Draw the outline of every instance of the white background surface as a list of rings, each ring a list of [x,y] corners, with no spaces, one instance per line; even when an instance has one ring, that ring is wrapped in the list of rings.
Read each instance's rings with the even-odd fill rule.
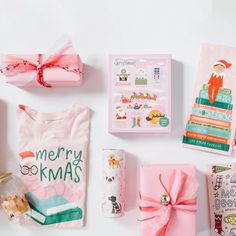
[[[22,235],[26,236],[33,235],[37,236],[55,234],[73,236],[77,235],[92,236],[98,235],[129,236],[139,235],[138,211],[136,205],[136,199],[138,188],[138,164],[143,163],[193,163],[198,169],[198,178],[200,183],[198,221],[198,236],[210,236],[208,226],[207,196],[204,172],[207,163],[234,161],[233,157],[226,157],[182,148],[181,141],[184,125],[191,103],[191,95],[194,85],[200,45],[204,42],[236,46],[236,4],[235,0],[181,0],[177,1],[165,0],[120,0],[116,1],[108,0],[93,1],[89,0],[42,0],[38,1],[28,0],[0,0],[0,53],[30,53],[47,52],[64,33],[69,35],[86,65],[85,70],[86,83],[80,88],[59,88],[45,89],[41,88],[21,89],[5,84],[3,79],[0,80],[0,172],[17,170],[17,123],[15,112],[17,104],[22,103],[42,111],[57,111],[65,109],[77,101],[88,106],[93,110],[91,128],[91,136],[89,166],[89,176],[87,214],[87,223],[85,228],[81,230],[60,230],[44,228],[26,228],[11,224],[0,213],[0,234],[5,236]],[[172,115],[173,132],[169,135],[126,135],[118,136],[107,134],[107,93],[108,57],[110,53],[169,53],[173,54],[172,78],[173,82]],[[100,209],[101,148],[123,148],[128,152],[127,159],[127,213],[122,219],[106,219],[102,217]]]

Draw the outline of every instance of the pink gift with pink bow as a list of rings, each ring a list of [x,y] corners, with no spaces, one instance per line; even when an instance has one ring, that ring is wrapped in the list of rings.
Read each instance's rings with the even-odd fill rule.
[[[20,87],[24,87],[41,86],[49,88],[56,86],[80,86],[83,81],[82,70],[83,72],[83,65],[79,55],[75,51],[71,43],[68,43],[59,50],[53,54],[18,55],[12,54],[4,55],[2,59],[1,64],[0,73],[6,76],[6,82],[14,85]]]
[[[185,235],[192,236],[196,236],[196,229],[197,193],[198,184],[196,177],[196,170],[194,166],[185,164],[187,165],[146,165],[141,167],[140,172],[140,184],[139,207],[141,215],[140,221],[141,223],[141,236],[181,236]]]

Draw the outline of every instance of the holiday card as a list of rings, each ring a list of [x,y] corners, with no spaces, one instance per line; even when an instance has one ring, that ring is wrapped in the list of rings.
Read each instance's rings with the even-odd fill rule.
[[[236,176],[236,166],[235,162],[230,164],[226,164],[212,165],[209,167],[208,178],[208,185],[209,203],[210,213],[211,231],[211,235],[214,236],[224,235],[231,236],[236,236]]]
[[[109,102],[109,132],[144,132],[165,133],[170,132],[171,120],[171,55],[110,55]]]
[[[231,151],[235,132],[235,112],[236,86],[235,87],[236,72],[236,48],[204,44],[202,47],[198,72],[197,75],[197,81],[193,95],[193,105],[186,126],[183,139],[184,146],[207,151],[230,155]]]

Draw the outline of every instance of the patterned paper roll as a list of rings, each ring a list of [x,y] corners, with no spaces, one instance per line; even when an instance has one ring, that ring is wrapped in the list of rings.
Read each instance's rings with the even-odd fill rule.
[[[102,212],[105,217],[120,217],[124,215],[125,195],[125,151],[118,149],[103,149],[103,158],[102,162],[103,166],[103,185],[102,208]]]

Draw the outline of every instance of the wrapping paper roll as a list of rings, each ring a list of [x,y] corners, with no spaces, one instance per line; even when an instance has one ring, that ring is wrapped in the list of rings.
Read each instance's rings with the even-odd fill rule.
[[[102,159],[103,165],[103,185],[102,208],[102,212],[105,217],[120,217],[124,215],[125,195],[125,151],[118,149],[103,149],[103,161]]]

